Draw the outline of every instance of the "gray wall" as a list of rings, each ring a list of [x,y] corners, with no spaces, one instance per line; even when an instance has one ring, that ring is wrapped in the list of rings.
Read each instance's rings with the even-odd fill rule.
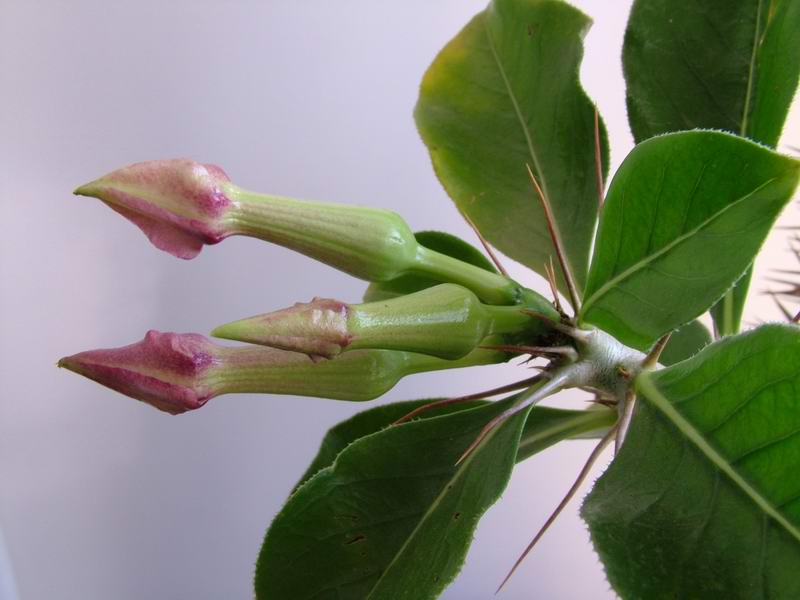
[[[221,165],[242,186],[291,196],[376,205],[400,211],[415,228],[441,228],[474,240],[438,185],[410,118],[420,76],[439,48],[484,4],[484,0],[380,2],[199,1],[5,0],[0,5],[0,170],[3,212],[0,261],[0,520],[22,599],[116,600],[249,598],[253,564],[265,527],[312,456],[325,429],[364,406],[314,399],[244,396],[221,397],[196,413],[172,418],[54,367],[58,357],[84,349],[121,345],[138,340],[147,329],[206,332],[217,324],[321,295],[357,301],[364,284],[283,249],[242,238],[231,239],[187,263],[155,250],[138,230],[93,199],[72,197],[71,189],[114,168],[144,159],[186,156]],[[521,465],[504,497],[484,518],[462,576],[444,596],[453,599],[487,598],[570,483],[591,445],[574,441]],[[503,598],[597,598],[612,597],[573,505],[508,585]],[[619,55],[628,2],[577,1],[597,22],[588,37],[583,79],[609,125],[615,166],[631,146],[625,115]],[[385,400],[452,394],[488,387],[516,375],[512,366],[421,376],[401,383]],[[778,236],[758,270],[789,260],[783,239]],[[750,318],[776,316],[771,306],[759,297],[749,310]],[[797,110],[785,141],[800,145]],[[513,274],[541,289],[541,281],[516,267]]]

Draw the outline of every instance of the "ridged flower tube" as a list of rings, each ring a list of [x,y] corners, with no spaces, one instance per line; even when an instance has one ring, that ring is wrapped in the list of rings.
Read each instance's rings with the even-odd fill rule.
[[[297,303],[292,307],[222,325],[212,332],[213,336],[263,345],[332,359],[342,352],[363,349],[384,349],[410,351],[448,359],[458,359],[473,351],[488,335],[524,332],[532,338],[551,331],[542,321],[523,314],[518,306],[493,306],[484,304],[469,290],[456,284],[441,284],[415,293],[383,301],[355,304],[347,304],[336,300],[317,298],[308,303]],[[559,315],[546,300],[539,305],[530,307],[557,321]]]
[[[472,290],[484,301],[493,304],[514,304],[523,298],[523,289],[510,279],[429,249],[419,244],[406,223],[398,214],[387,210],[331,203],[298,200],[250,192],[232,183],[221,168],[184,159],[171,159],[137,163],[115,171],[76,189],[75,194],[98,198],[138,226],[157,247],[185,260],[195,257],[205,244],[215,244],[232,235],[251,236],[290,248],[366,281],[388,281],[409,273],[424,275],[438,281],[458,283]]]
[[[124,347],[86,351],[60,359],[59,365],[124,394],[172,414],[178,414],[199,408],[215,396],[231,393],[263,393],[307,396],[356,401],[372,400],[391,389],[401,378],[414,373],[503,362],[510,357],[503,352],[478,349],[456,362],[413,353],[387,350],[365,350],[348,353],[331,361],[314,362],[302,354],[259,346],[223,347],[198,334],[183,334],[149,331],[141,341]]]

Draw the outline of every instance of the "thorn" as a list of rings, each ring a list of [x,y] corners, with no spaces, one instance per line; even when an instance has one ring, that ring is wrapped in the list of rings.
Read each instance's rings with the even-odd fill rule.
[[[464,402],[486,398],[492,396],[525,388],[538,383],[542,377],[540,374],[526,379],[485,391],[463,396],[435,401],[416,408],[393,423],[392,425],[398,425],[407,421],[415,417],[424,412],[436,408]]]
[[[770,292],[766,292],[773,298],[773,300],[787,321],[792,322],[794,321],[794,317],[788,310],[781,302],[776,295]]]
[[[537,356],[550,354],[555,355],[566,356],[574,361],[578,359],[577,351],[572,346],[537,346],[515,345],[504,345],[482,345],[477,347],[482,349],[521,353],[535,355]]]
[[[593,394],[593,398],[586,401],[593,404],[599,404],[609,408],[614,408],[618,405],[618,400],[610,396],[608,392],[589,386],[580,386],[579,389],[589,393]]]
[[[603,397],[607,396],[607,392],[596,387],[588,385],[582,385],[577,388],[594,395],[597,398]]]
[[[465,212],[459,211],[462,216],[475,233],[492,261],[500,273],[505,277],[509,277],[508,271],[503,266],[487,241],[474,223]]]
[[[774,296],[785,296],[796,297],[800,296],[800,286],[789,289],[777,290],[773,290],[768,293]]]
[[[585,340],[589,332],[551,320],[550,318],[543,314],[533,310],[522,308],[520,312],[534,318],[536,318],[544,322],[554,329],[576,340]]]
[[[617,407],[617,400],[604,399],[600,397],[597,397],[587,402],[600,405],[610,409],[613,409]]]
[[[614,425],[595,447],[590,454],[575,481],[561,501],[545,522],[536,535],[517,560],[498,588],[495,593],[498,593],[508,581],[522,562],[557,518],[577,492],[580,487],[587,477],[594,464],[616,433],[619,425]]]
[[[508,352],[520,354],[533,354],[537,355],[542,353],[538,351],[528,351],[527,347],[517,345],[509,344],[497,344],[495,345],[480,345],[476,348],[488,350],[495,350],[503,352]]]
[[[555,224],[550,205],[529,165],[526,164],[527,171],[534,187],[541,202],[545,216],[548,230],[560,264],[563,276],[565,280],[573,309],[576,315],[580,310],[580,304],[576,286],[571,272],[568,267],[561,246],[560,241],[556,233]]]
[[[663,350],[671,338],[672,332],[669,332],[661,337],[652,347],[642,362],[642,368],[649,369],[654,368],[657,364]]]
[[[518,402],[495,417],[488,422],[473,441],[462,454],[455,464],[457,466],[467,458],[472,452],[486,437],[491,431],[504,421],[530,406],[534,405],[546,397],[556,393],[562,389],[569,383],[572,373],[570,369],[563,369],[558,374],[554,374],[549,380],[539,387],[531,388],[524,392],[520,393]]]
[[[768,292],[774,296],[789,296],[795,298],[800,296],[800,286],[793,289],[779,290]]]
[[[507,415],[505,414],[509,411],[504,411],[504,412],[490,420],[484,427],[455,463],[455,466],[459,466],[472,452],[486,437],[496,426],[505,420],[514,413]]]
[[[778,283],[791,286],[796,289],[798,286],[797,282],[794,282],[790,280],[783,279],[771,277],[766,277],[765,279],[774,283]]]
[[[796,323],[800,322],[800,312],[799,312],[793,317],[792,322],[793,323],[798,324]]]
[[[416,408],[392,423],[391,425],[394,426],[402,424],[412,419],[420,414],[433,409],[451,405],[468,401],[473,398],[466,396],[445,399],[431,402]]]
[[[618,422],[617,433],[614,452],[615,456],[619,451],[622,446],[630,424],[635,404],[635,395],[631,389],[627,389],[625,393],[623,411],[621,416]]]
[[[599,114],[597,107],[595,107],[594,114],[594,133],[595,155],[596,180],[597,184],[598,202],[598,208],[602,209],[604,202],[604,194],[605,186],[603,174],[600,137]]]
[[[560,303],[557,287],[557,285],[552,256],[549,256],[549,267],[546,262],[544,266],[547,280],[553,296],[553,304],[556,309],[561,315],[565,314]]]
[[[550,379],[552,376],[549,370],[549,366],[543,366],[535,365],[528,368],[535,370],[538,370],[540,376],[546,379]]]

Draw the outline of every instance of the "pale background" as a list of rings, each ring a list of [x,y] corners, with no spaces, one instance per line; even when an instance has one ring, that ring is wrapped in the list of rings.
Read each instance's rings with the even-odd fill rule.
[[[54,367],[58,357],[84,349],[122,345],[139,340],[147,329],[207,332],[217,324],[321,295],[357,301],[364,284],[291,252],[240,237],[204,251],[195,261],[183,262],[153,248],[137,229],[93,199],[71,197],[72,188],[115,168],[139,160],[185,156],[222,165],[237,183],[252,189],[292,196],[382,206],[402,213],[414,229],[437,228],[474,240],[436,181],[410,116],[421,75],[438,50],[486,1],[206,1],[2,0],[0,4],[0,170],[3,214],[0,259],[0,524],[22,600],[249,599],[253,565],[264,531],[329,426],[368,406],[321,400],[247,395],[219,398],[195,413],[173,418]],[[444,595],[451,600],[489,598],[508,568],[570,484],[591,446],[571,441],[519,466],[505,495],[483,520],[461,577]],[[508,585],[500,598],[612,598],[574,503]],[[595,18],[581,77],[609,126],[614,167],[630,148],[619,55],[629,2],[583,1],[575,3]],[[396,386],[386,401],[479,390],[515,376],[513,366],[415,377]],[[792,263],[781,231],[758,266],[760,272]],[[749,320],[778,316],[768,298],[756,296],[748,309]],[[800,146],[800,119],[795,109],[783,141]],[[542,283],[518,268],[513,271],[526,285]],[[800,223],[793,205],[783,221]]]

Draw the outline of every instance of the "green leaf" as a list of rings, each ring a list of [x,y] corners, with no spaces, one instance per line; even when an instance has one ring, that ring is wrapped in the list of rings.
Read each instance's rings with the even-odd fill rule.
[[[434,168],[445,189],[461,211],[469,216],[489,242],[508,255],[544,275],[544,264],[555,255],[541,207],[526,172],[526,163],[532,168],[552,205],[558,234],[565,249],[566,259],[581,289],[584,284],[598,204],[594,147],[594,107],[579,84],[579,68],[583,52],[582,40],[591,23],[587,17],[564,2],[553,0],[495,0],[469,23],[438,55],[424,76],[415,113],[418,129],[430,152]],[[607,170],[607,146],[605,128],[600,124],[603,171]]]
[[[633,6],[626,32],[623,54],[623,64],[627,87],[628,116],[636,142],[660,133],[697,128],[724,129],[773,147],[777,145],[800,76],[800,3],[792,0],[748,0],[736,2],[717,0],[687,3],[675,11],[675,3],[669,0],[637,0]],[[712,311],[716,329],[722,336],[738,332],[751,276],[749,271]]]
[[[628,116],[637,143],[660,133],[697,128],[722,129],[776,147],[800,76],[800,4],[794,0],[707,0],[682,4],[679,11],[672,0],[635,0],[624,38],[623,64],[627,87]]]
[[[464,559],[480,516],[501,494],[509,479],[527,411],[521,412],[493,430],[467,458],[455,467],[456,461],[490,419],[509,407],[514,398],[446,416],[421,420],[386,429],[355,441],[340,453],[333,464],[319,472],[297,490],[272,523],[257,561],[255,586],[258,599],[287,598],[302,600],[311,598],[413,600],[434,599],[456,575]]]
[[[414,234],[418,243],[430,249],[492,272],[498,273],[491,261],[485,257],[481,251],[456,236],[444,232],[432,231],[421,231]],[[414,274],[407,274],[386,282],[374,282],[369,285],[364,294],[363,298],[365,302],[370,302],[384,300],[408,294],[440,284],[440,281]]]
[[[707,328],[700,322],[696,320],[688,323],[679,328],[673,333],[662,353],[659,362],[664,365],[668,366],[689,358],[695,355],[712,341],[711,336]]]
[[[790,325],[768,325],[742,335],[725,338],[687,361],[660,371],[643,374],[637,380],[639,398],[631,426],[620,453],[589,495],[582,510],[610,581],[622,598],[791,599],[800,597],[800,393],[800,329]]]
[[[562,440],[602,430],[615,422],[615,412],[608,410],[568,410],[537,406],[533,408],[525,423],[517,454],[517,463]],[[360,412],[330,429],[323,438],[318,453],[314,458],[295,489],[322,469],[331,465],[339,454],[350,444],[363,437],[378,432],[415,409],[438,399],[426,399],[387,404]],[[485,405],[488,401],[472,401],[432,409],[421,414],[418,418],[430,418]]]
[[[580,318],[601,328],[629,345],[643,350],[663,334],[699,316],[724,294],[750,265],[783,206],[790,200],[800,174],[800,163],[747,140],[721,132],[693,131],[662,135],[637,145],[620,167],[611,184],[603,212]]]
[[[357,413],[351,417],[337,424],[328,431],[323,438],[318,452],[296,486],[295,490],[322,469],[331,465],[339,454],[350,444],[361,438],[379,431],[387,427],[416,408],[440,399],[428,399],[391,403],[371,408]],[[434,409],[421,414],[421,418],[429,418],[480,406],[480,401],[452,405]]]

